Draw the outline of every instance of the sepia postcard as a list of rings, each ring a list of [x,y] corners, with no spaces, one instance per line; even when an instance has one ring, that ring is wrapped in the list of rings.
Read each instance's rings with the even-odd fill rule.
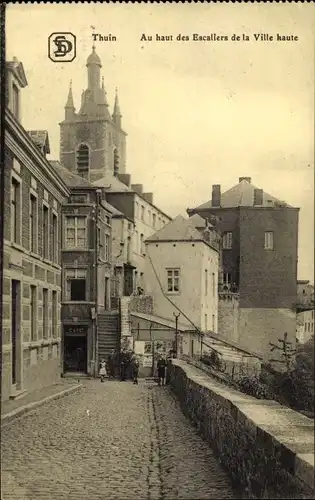
[[[314,62],[315,8],[313,3],[65,2],[50,2],[8,2],[0,13],[6,30],[2,54],[1,175],[0,224],[1,252],[1,500],[78,500],[256,498],[314,498]]]

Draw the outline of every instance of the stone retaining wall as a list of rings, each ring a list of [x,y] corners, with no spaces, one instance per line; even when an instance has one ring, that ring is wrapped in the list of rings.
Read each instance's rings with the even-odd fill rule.
[[[273,401],[258,400],[225,386],[196,368],[181,360],[172,360],[169,365],[168,374],[169,383],[179,399],[183,411],[192,421],[218,455],[219,460],[226,468],[235,482],[240,484],[247,498],[314,498],[314,421]]]
[[[145,295],[141,296],[134,296],[130,297],[129,310],[129,312],[137,312],[147,314],[153,314],[153,297],[148,295]]]

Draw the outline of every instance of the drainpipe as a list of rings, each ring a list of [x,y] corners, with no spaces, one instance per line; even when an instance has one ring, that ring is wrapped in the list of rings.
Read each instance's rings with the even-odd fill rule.
[[[177,315],[174,311],[173,314],[175,318],[175,351],[175,355],[177,359],[179,357],[178,346],[178,319],[180,315],[180,313],[177,313]]]
[[[94,286],[95,292],[94,298],[95,308],[95,318],[94,325],[95,323],[94,348],[94,376],[97,377],[98,375],[98,364],[99,366],[98,359],[98,273],[99,251],[98,230],[99,214],[99,210],[100,198],[101,190],[96,190],[96,197],[95,220],[95,250],[94,254],[95,256],[94,261],[95,273],[95,277],[94,281],[95,287]]]

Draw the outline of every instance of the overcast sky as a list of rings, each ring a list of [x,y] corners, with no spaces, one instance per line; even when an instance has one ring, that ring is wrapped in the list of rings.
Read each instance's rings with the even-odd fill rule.
[[[96,50],[102,61],[102,73],[111,110],[116,86],[118,88],[124,128],[127,133],[127,171],[132,174],[132,183],[143,183],[146,191],[154,191],[154,202],[172,216],[210,200],[212,184],[221,184],[223,191],[237,184],[239,176],[250,176],[254,185],[300,209],[299,264],[299,279],[314,279],[314,203],[313,198],[314,156],[314,4],[135,4],[7,5],[7,60],[15,56],[23,63],[29,86],[23,90],[22,123],[26,129],[48,129],[50,138],[51,159],[59,159],[59,123],[64,117],[64,108],[71,78],[76,108],[79,109],[81,92],[87,85],[86,61],[92,46],[92,25],[98,33],[117,36],[117,42],[95,42]],[[53,32],[73,32],[77,38],[77,57],[72,63],[54,64],[47,56],[48,36]],[[204,35],[248,35],[251,41],[192,41],[193,33]],[[253,35],[260,33],[298,36],[298,42],[255,41]],[[173,35],[173,42],[140,42],[142,33],[149,35]],[[175,41],[179,33],[190,37],[190,41]]]

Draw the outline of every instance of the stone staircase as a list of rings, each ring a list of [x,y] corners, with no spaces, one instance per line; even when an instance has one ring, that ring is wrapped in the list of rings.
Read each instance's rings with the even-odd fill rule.
[[[120,334],[119,313],[116,311],[112,312],[109,311],[98,314],[98,348],[99,360],[104,359],[106,360],[112,349],[116,350],[120,348]]]

